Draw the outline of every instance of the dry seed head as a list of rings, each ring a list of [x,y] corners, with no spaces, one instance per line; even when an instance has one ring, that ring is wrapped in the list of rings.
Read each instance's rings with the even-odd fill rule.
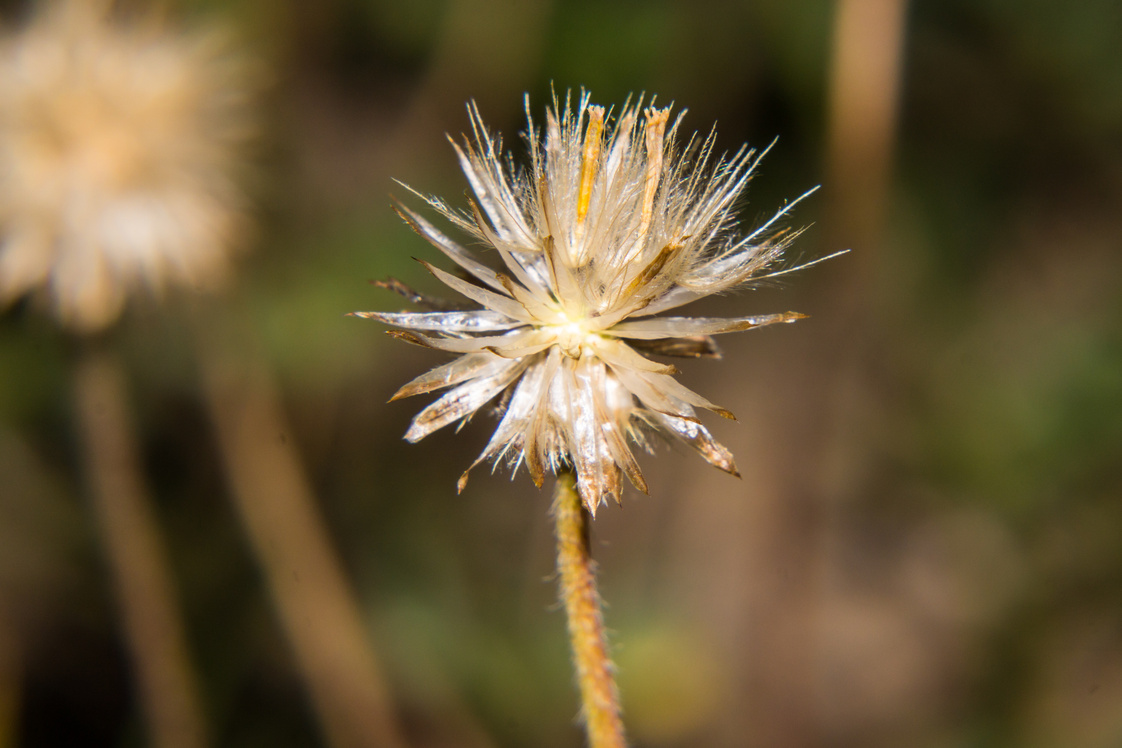
[[[30,292],[41,291],[65,326],[91,332],[114,322],[131,290],[142,285],[157,293],[170,283],[206,288],[220,283],[227,274],[230,252],[244,235],[244,197],[234,183],[242,146],[251,131],[249,107],[256,84],[253,72],[214,31],[180,34],[154,13],[126,19],[115,14],[108,0],[68,0],[46,4],[26,27],[0,38],[0,306]]]
[[[716,467],[737,475],[732,455],[701,425],[696,408],[707,409],[732,419],[732,414],[676,381],[677,369],[643,354],[715,356],[712,335],[796,320],[804,316],[793,312],[732,318],[660,316],[703,297],[742,286],[769,274],[792,237],[770,229],[798,200],[791,202],[762,227],[745,236],[737,236],[734,209],[760,156],[745,147],[730,156],[714,157],[714,137],[691,138],[683,150],[675,145],[680,117],[671,125],[669,109],[626,104],[611,124],[607,112],[582,94],[574,110],[569,101],[547,109],[544,136],[529,120],[529,169],[514,170],[472,105],[469,109],[474,136],[453,144],[474,196],[468,211],[456,211],[437,198],[424,199],[454,225],[499,254],[504,269],[495,271],[408,207],[397,206],[403,219],[458,266],[470,281],[424,262],[437,278],[476,305],[457,311],[355,313],[397,327],[395,337],[460,356],[406,384],[393,398],[448,390],[416,416],[405,438],[415,442],[444,426],[467,419],[502,393],[506,410],[476,465],[487,460],[524,464],[539,487],[546,472],[573,467],[583,501],[592,513],[609,498],[620,500],[623,474],[640,490],[648,489],[632,450],[653,433],[687,444]]]

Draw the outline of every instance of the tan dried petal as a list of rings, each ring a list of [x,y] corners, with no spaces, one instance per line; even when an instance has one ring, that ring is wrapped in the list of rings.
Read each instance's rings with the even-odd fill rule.
[[[640,353],[667,356],[690,358],[703,358],[720,359],[722,355],[719,348],[710,336],[690,336],[686,337],[677,337],[654,340],[642,340],[630,339],[629,344]]]

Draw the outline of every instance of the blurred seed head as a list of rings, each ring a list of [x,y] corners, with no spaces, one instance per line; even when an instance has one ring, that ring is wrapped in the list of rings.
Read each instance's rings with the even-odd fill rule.
[[[241,243],[248,228],[243,195],[237,185],[242,148],[252,131],[251,108],[258,77],[218,29],[186,32],[173,28],[160,13],[118,14],[110,1],[68,0],[43,4],[28,26],[0,37],[0,305],[34,292],[46,302],[65,326],[78,331],[97,331],[117,319],[129,294],[141,286],[157,294],[171,283],[202,289],[217,287],[228,276],[230,253]]]
[[[573,467],[584,502],[592,513],[606,499],[620,500],[623,474],[640,490],[648,489],[630,445],[648,446],[648,434],[658,434],[688,445],[716,467],[737,475],[732,456],[702,425],[695,408],[707,409],[731,419],[732,414],[676,381],[676,367],[650,360],[645,354],[718,357],[712,335],[800,319],[795,312],[732,318],[655,316],[705,297],[776,275],[775,266],[794,234],[773,228],[794,203],[782,209],[770,222],[746,235],[736,232],[735,208],[760,156],[745,146],[730,156],[714,156],[714,134],[677,144],[680,117],[671,124],[670,109],[626,103],[615,117],[583,94],[574,108],[568,100],[547,110],[544,134],[531,121],[526,135],[530,152],[530,168],[519,171],[471,107],[474,137],[454,146],[475,197],[467,211],[454,210],[437,198],[426,198],[429,204],[467,234],[498,253],[505,268],[497,273],[412,210],[400,206],[399,213],[415,230],[456,263],[470,281],[424,263],[442,282],[475,303],[467,308],[416,313],[356,313],[403,329],[390,334],[410,342],[463,355],[405,385],[395,398],[452,388],[418,415],[405,437],[412,442],[456,421],[465,421],[490,401],[502,395],[503,417],[477,463],[492,460],[525,465],[539,487],[546,472]],[[426,300],[394,281],[383,284],[417,302]]]

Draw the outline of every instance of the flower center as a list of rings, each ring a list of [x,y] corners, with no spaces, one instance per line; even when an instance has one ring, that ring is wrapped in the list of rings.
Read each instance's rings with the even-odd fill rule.
[[[580,358],[586,347],[594,346],[600,336],[590,330],[586,319],[573,319],[566,317],[566,321],[559,324],[551,325],[547,328],[553,335],[557,346],[568,356],[574,358]]]

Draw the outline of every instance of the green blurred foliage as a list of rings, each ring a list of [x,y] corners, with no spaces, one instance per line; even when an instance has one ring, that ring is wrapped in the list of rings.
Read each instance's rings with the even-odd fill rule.
[[[722,483],[692,456],[663,450],[650,464],[653,497],[632,496],[597,520],[597,545],[627,713],[638,746],[781,746],[768,721],[803,720],[815,726],[808,745],[1110,748],[1122,738],[1122,293],[1122,63],[1118,4],[947,0],[910,7],[895,174],[885,240],[861,293],[874,300],[861,328],[860,383],[814,377],[843,403],[835,459],[812,531],[790,539],[820,564],[810,588],[812,641],[760,640],[762,587],[783,603],[788,557],[751,551],[770,529],[766,488],[783,474]],[[747,223],[823,179],[832,4],[819,0],[736,2],[558,2],[332,0],[320,3],[182,0],[185,17],[227,21],[269,73],[251,179],[259,234],[232,290],[215,301],[180,294],[163,306],[141,300],[112,335],[127,363],[145,464],[169,544],[218,746],[319,745],[322,738],[227,494],[216,444],[203,409],[189,331],[197,307],[205,306],[252,339],[279,373],[294,432],[388,674],[402,720],[417,746],[458,745],[459,736],[484,734],[493,746],[580,746],[562,617],[554,607],[547,498],[526,480],[478,471],[461,497],[454,482],[485,442],[488,422],[407,445],[401,439],[417,403],[386,402],[398,386],[439,359],[386,338],[377,324],[344,316],[349,310],[398,308],[400,300],[366,282],[391,275],[435,293],[438,285],[410,258],[436,255],[391,213],[388,194],[418,203],[394,178],[458,204],[464,186],[442,133],[466,129],[463,101],[473,97],[515,150],[525,90],[538,118],[551,92],[586,86],[605,104],[642,92],[690,109],[687,126],[705,130],[718,121],[722,148],[780,140],[752,187]],[[96,540],[89,526],[69,400],[73,344],[28,302],[0,318],[0,622],[21,635],[17,722],[1,725],[22,747],[140,745],[144,739]],[[815,351],[796,342],[810,320],[771,336],[726,342],[728,361],[685,369],[695,385],[750,417],[717,433],[749,466],[765,465],[788,421],[826,417],[800,411],[799,372],[813,371]],[[819,298],[850,299],[833,279],[848,256],[723,305],[833,313]],[[752,700],[789,673],[759,647],[825,652],[809,669],[821,681],[781,715],[752,713]],[[798,246],[808,258],[836,250],[814,226]],[[810,224],[824,212],[813,201],[794,220]]]

